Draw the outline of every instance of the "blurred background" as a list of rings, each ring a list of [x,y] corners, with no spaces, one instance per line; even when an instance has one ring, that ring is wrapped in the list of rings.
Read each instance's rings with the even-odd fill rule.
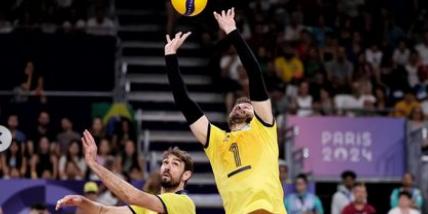
[[[66,194],[82,194],[108,205],[123,204],[102,185],[85,164],[79,140],[83,129],[89,129],[96,139],[99,147],[99,160],[108,168],[140,188],[156,194],[160,189],[157,171],[163,151],[174,145],[190,152],[195,162],[195,172],[186,189],[198,207],[198,213],[224,213],[209,163],[201,146],[191,134],[181,113],[176,109],[166,77],[163,50],[165,34],[191,30],[193,35],[179,52],[181,68],[192,98],[199,103],[211,121],[222,128],[227,128],[226,116],[237,97],[248,95],[248,79],[238,56],[213,19],[212,11],[236,7],[238,27],[259,60],[272,101],[279,129],[280,164],[279,168],[286,196],[284,204],[289,210],[294,207],[293,192],[315,194],[321,200],[312,213],[340,213],[353,196],[371,205],[380,213],[385,213],[397,206],[408,206],[427,213],[428,175],[428,2],[423,0],[248,0],[210,0],[205,11],[197,17],[182,17],[175,12],[169,1],[93,0],[1,0],[0,6],[0,123],[11,130],[14,138],[11,148],[0,154],[0,203],[3,213],[26,213],[30,210],[52,210],[57,200]],[[355,182],[364,182],[363,190],[352,187]],[[73,213],[72,209],[64,209],[58,213]]]

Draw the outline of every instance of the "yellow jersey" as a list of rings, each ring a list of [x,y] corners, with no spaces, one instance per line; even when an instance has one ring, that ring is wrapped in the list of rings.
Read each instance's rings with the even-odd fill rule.
[[[276,214],[286,214],[283,198],[283,191],[279,176],[279,168],[278,163],[279,153],[276,124],[270,125],[265,123],[256,115],[250,123],[248,128],[240,131],[226,132],[213,125],[209,127],[207,142],[205,146],[205,152],[209,159],[213,170],[217,187],[222,198],[226,214],[247,214],[257,210],[262,210]]]
[[[159,198],[163,205],[166,212],[163,214],[194,214],[196,213],[196,209],[194,203],[190,197],[184,194],[183,195],[181,191],[174,193],[167,193],[161,194],[157,196]],[[156,212],[137,206],[132,205],[130,208],[134,214],[157,214]]]

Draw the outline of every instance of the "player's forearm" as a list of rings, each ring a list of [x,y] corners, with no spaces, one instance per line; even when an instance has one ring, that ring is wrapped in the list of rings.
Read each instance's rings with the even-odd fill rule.
[[[269,99],[265,84],[263,79],[261,69],[259,64],[251,49],[241,36],[238,30],[236,29],[228,34],[228,38],[232,43],[237,51],[240,58],[247,73],[249,79],[250,95],[250,99],[253,101],[265,101]]]
[[[177,56],[176,54],[165,55],[166,66],[167,68],[167,74],[175,102],[177,107],[181,110],[185,117],[189,125],[194,123],[203,116],[203,113],[199,107],[195,102],[191,100],[188,94],[187,88],[185,85],[179,68]]]
[[[135,199],[140,197],[140,202],[138,202],[138,205],[143,206],[145,197],[141,193],[143,193],[116,175],[99,164],[94,162],[95,163],[88,163],[89,166],[94,172],[102,181],[105,186],[111,191],[121,200],[127,203],[132,204],[136,204]]]

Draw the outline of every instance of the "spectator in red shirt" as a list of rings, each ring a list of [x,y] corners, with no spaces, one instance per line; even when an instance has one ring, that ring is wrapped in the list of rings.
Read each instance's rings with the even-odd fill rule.
[[[353,189],[354,201],[347,206],[343,209],[342,214],[375,214],[376,212],[375,208],[369,204],[367,202],[367,191],[365,185],[361,183],[356,183]]]

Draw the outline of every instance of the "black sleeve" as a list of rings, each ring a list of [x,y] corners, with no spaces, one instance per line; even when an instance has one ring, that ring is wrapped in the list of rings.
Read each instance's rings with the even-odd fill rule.
[[[238,30],[234,30],[227,36],[237,51],[238,54],[248,75],[249,81],[250,99],[253,101],[265,101],[269,99],[269,98],[263,78],[260,66],[256,58],[251,50],[247,44],[241,36]]]
[[[187,88],[184,83],[181,73],[179,69],[178,60],[176,55],[167,55],[165,57],[167,70],[167,74],[170,85],[176,105],[179,109],[184,115],[189,125],[193,124],[195,122],[199,119],[204,115],[199,106],[194,102],[190,98],[188,94]]]

